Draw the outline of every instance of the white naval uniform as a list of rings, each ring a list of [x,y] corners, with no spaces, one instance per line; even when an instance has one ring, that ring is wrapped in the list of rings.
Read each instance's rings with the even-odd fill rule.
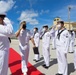
[[[13,28],[9,19],[7,18],[5,18],[4,21],[5,25],[1,25],[0,23],[0,75],[7,75],[8,69],[8,65],[9,51],[9,45],[10,43],[8,37],[10,37],[11,33],[12,35],[13,29]]]
[[[34,40],[35,44],[38,49],[38,54],[35,54],[35,58],[33,59],[39,60],[40,59],[39,52],[39,48],[40,36],[38,32],[36,32],[34,36]]]
[[[33,37],[30,32],[30,31],[26,29],[27,30],[23,30],[23,28],[20,32],[20,34],[18,38],[19,40],[19,46],[21,57],[22,58],[21,61],[21,69],[23,73],[26,73],[28,71],[27,66],[28,62],[29,50],[29,42],[30,38],[34,38]]]
[[[76,71],[76,48],[74,48],[74,68]],[[75,36],[75,31],[74,34]],[[74,41],[75,41],[75,40],[74,39]]]
[[[50,31],[51,38],[53,49],[57,48],[55,46],[55,32],[56,32],[55,28],[52,28]]]
[[[75,47],[74,54],[74,68],[76,71],[76,49]]]
[[[48,66],[50,65],[50,32],[47,32],[43,35],[42,40],[42,49],[44,60],[44,61],[47,67]]]
[[[70,34],[70,43],[69,41],[70,45],[69,43],[70,49],[69,47],[69,52],[74,52],[74,48],[75,36],[75,32],[73,31],[72,33],[73,35]]]
[[[67,62],[67,56],[66,55],[68,51],[69,43],[69,33],[66,29],[60,34],[60,38],[59,40],[57,35],[58,33],[58,29],[55,34],[56,50],[57,55],[58,67],[58,72],[59,74],[68,75],[68,71],[67,73],[68,69]]]

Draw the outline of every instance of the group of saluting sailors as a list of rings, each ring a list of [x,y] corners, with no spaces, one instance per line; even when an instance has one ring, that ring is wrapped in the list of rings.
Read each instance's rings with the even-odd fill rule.
[[[40,38],[42,38],[42,52],[44,60],[44,64],[42,66],[47,69],[50,67],[50,36],[52,40],[52,42],[53,48],[51,49],[56,49],[57,58],[58,66],[58,73],[55,75],[68,75],[68,69],[67,58],[67,54],[68,52],[73,53],[74,51],[74,68],[76,71],[76,52],[74,48],[75,38],[75,32],[73,30],[69,31],[64,27],[64,21],[59,21],[58,20],[57,25],[53,26],[51,30],[49,30],[48,25],[43,26],[42,30],[39,32],[38,33],[38,29],[36,26],[33,30],[33,34],[27,29],[26,28],[26,21],[22,21],[24,22],[21,22],[20,27],[16,33],[15,32],[16,37],[18,37],[19,42],[19,46],[21,58],[21,69],[23,74],[26,75],[27,75],[28,68],[27,67],[30,48],[29,49],[30,45],[29,47],[29,41],[31,40],[33,44],[33,49],[35,57],[34,56],[34,61],[38,62],[40,60],[40,56],[39,49]],[[8,69],[8,64],[9,50],[10,40],[9,38],[12,34],[13,36],[13,28],[11,22],[6,16],[6,14],[2,13],[0,15],[0,75],[7,75]],[[55,29],[56,28],[58,29]]]

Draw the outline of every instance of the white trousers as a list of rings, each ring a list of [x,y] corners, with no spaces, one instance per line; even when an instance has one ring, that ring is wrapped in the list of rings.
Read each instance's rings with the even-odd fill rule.
[[[42,49],[44,60],[45,63],[47,67],[48,66],[50,65],[50,47],[48,48],[44,45]]]
[[[67,59],[67,54],[66,54],[61,50],[64,48],[57,48],[56,52],[57,54],[58,67],[58,72],[59,74],[68,75],[67,69],[68,71]]]
[[[8,62],[9,50],[3,51],[0,50],[0,75],[7,75],[8,71]]]
[[[72,41],[70,41],[70,45],[69,52],[74,52],[74,42]]]
[[[36,60],[40,60],[40,58],[39,54],[35,54],[34,59]]]
[[[28,64],[29,51],[29,45],[24,51],[19,45],[21,57],[21,67],[22,73],[26,73],[28,70],[27,66]]]
[[[76,71],[76,49],[74,52],[74,68]]]

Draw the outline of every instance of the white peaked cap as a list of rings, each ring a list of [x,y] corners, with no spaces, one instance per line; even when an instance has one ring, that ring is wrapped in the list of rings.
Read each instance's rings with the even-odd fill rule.
[[[0,11],[0,15],[6,15],[6,13],[1,13]]]

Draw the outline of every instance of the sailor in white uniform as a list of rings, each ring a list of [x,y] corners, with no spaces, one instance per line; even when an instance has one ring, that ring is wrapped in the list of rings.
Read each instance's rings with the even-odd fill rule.
[[[10,43],[8,37],[10,37],[11,36],[13,32],[13,28],[11,23],[9,19],[7,18],[6,17],[5,13],[0,13],[0,75],[7,75],[8,69],[8,65],[9,51],[9,47]]]
[[[74,68],[76,72],[76,49],[75,47],[74,54]]]
[[[50,32],[48,30],[48,26],[46,25],[47,26],[43,26],[43,30],[44,34],[42,36],[42,49],[44,60],[44,64],[42,66],[47,69],[49,68],[50,64]]]
[[[68,75],[68,71],[67,60],[67,56],[69,44],[69,32],[65,29],[64,24],[64,22],[63,21],[59,21],[57,25],[58,29],[55,34],[56,50],[57,55],[58,67],[58,74],[55,75]]]
[[[35,56],[34,61],[38,62],[40,60],[39,49],[40,36],[38,32],[38,28],[36,26],[33,31],[34,31],[34,36],[33,36],[36,47],[33,48],[33,49]]]
[[[27,67],[28,62],[29,50],[29,44],[30,38],[35,48],[35,44],[34,41],[33,36],[30,32],[30,31],[26,29],[26,22],[24,21],[22,22],[21,23],[20,29],[16,32],[16,37],[18,37],[19,41],[19,46],[21,57],[22,58],[21,61],[21,69],[23,74],[26,75],[27,75],[28,68]]]
[[[72,29],[69,34],[70,34],[70,40],[69,44],[70,42],[69,47],[70,45],[69,49],[69,53],[73,53],[74,52],[74,48],[75,38],[75,33]]]

